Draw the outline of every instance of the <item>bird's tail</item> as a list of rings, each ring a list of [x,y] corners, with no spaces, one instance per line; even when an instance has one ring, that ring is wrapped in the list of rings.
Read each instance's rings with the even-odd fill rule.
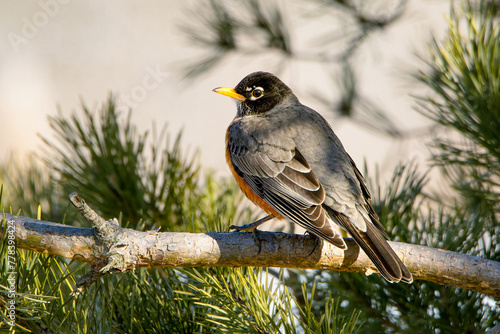
[[[367,255],[371,260],[385,279],[390,282],[401,282],[410,283],[414,280],[410,272],[374,225],[370,222],[366,221],[366,232],[359,230],[355,225],[351,223],[348,217],[329,208],[326,209],[330,217],[348,232],[351,236]]]

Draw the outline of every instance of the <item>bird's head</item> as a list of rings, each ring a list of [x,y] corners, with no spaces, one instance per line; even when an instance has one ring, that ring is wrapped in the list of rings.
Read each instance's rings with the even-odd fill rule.
[[[272,74],[267,72],[254,72],[245,77],[236,87],[220,87],[213,90],[214,92],[231,97],[237,100],[238,104],[238,116],[258,115],[265,113],[270,110],[283,100],[293,95],[291,89],[287,86],[278,78]]]

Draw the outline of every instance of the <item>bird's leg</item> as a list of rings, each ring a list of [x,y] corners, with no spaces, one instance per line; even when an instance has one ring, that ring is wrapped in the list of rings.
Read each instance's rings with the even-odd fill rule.
[[[240,226],[232,225],[229,227],[229,231],[234,230],[239,231],[237,232],[247,231],[251,231],[253,235],[255,243],[258,248],[258,255],[261,251],[261,242],[258,238],[256,234],[258,230],[257,231],[257,227],[270,220],[274,218],[274,216],[272,215],[268,215],[252,223]]]
[[[248,231],[254,232],[257,228],[257,227],[270,220],[274,218],[274,216],[272,215],[268,215],[252,223],[240,226],[232,225],[229,227],[229,231],[234,230],[239,231],[237,232]]]

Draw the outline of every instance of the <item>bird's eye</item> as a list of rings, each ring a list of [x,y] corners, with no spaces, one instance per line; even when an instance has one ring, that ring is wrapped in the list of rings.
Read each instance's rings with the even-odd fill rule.
[[[258,87],[254,89],[253,88],[251,95],[252,95],[252,99],[254,100],[259,98],[263,96],[264,93],[262,88]]]

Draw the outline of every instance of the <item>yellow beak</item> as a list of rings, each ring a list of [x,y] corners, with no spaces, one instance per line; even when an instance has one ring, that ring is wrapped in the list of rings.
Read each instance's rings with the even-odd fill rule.
[[[247,100],[246,99],[243,95],[239,94],[231,87],[219,87],[212,90],[215,92],[241,101]]]

